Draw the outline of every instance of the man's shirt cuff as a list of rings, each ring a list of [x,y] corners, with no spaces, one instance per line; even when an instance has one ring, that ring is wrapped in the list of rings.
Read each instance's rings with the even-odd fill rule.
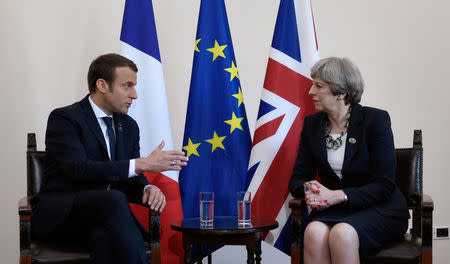
[[[137,175],[135,171],[135,159],[131,159],[129,163],[129,169],[128,178],[130,178],[136,176],[137,176]]]

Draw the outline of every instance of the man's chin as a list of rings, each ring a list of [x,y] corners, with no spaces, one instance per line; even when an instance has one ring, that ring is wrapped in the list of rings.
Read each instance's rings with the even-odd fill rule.
[[[127,114],[129,110],[127,106],[126,108],[122,109],[117,109],[120,110],[115,113],[122,114]]]

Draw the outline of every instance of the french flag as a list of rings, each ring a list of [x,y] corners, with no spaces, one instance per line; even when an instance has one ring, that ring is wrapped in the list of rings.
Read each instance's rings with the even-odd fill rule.
[[[290,211],[287,204],[292,198],[288,189],[288,185],[296,158],[304,117],[309,114],[314,113],[314,105],[308,93],[312,83],[310,76],[310,70],[312,66],[319,58],[318,49],[310,0],[281,0],[280,4],[262,92],[251,153],[248,174],[253,177],[247,190],[255,194],[252,203],[252,216],[276,219],[279,224],[279,228],[270,231],[265,238],[266,242],[289,254],[291,234]]]
[[[129,110],[129,114],[137,121],[140,129],[140,153],[142,157],[149,155],[159,144],[161,140],[165,141],[165,149],[173,149],[172,136],[162,67],[155,24],[153,9],[151,0],[126,0],[120,39],[121,54],[135,62],[138,68],[136,89],[138,97]],[[183,219],[182,208],[178,180],[178,173],[173,171],[160,173],[144,173],[150,183],[159,187],[166,197],[167,203],[161,215],[161,235],[160,246],[162,263],[181,263],[183,254],[181,234],[170,229],[170,223]],[[147,228],[148,211],[138,206],[132,206],[133,212],[142,224]]]

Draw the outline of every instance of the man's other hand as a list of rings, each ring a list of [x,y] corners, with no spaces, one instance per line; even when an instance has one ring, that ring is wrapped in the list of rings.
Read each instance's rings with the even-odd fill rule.
[[[155,186],[149,186],[145,188],[142,200],[142,203],[149,206],[151,209],[157,211],[162,212],[166,204],[166,200],[165,196],[161,191],[160,189]]]

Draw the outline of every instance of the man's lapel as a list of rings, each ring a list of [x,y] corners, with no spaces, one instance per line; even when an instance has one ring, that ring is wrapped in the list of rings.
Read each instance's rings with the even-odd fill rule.
[[[104,150],[106,155],[108,156],[107,151],[106,143],[104,137],[94,113],[89,101],[88,97],[89,95],[88,94],[81,102],[82,109],[84,110],[86,124],[87,126],[95,136],[99,143],[100,143]]]

